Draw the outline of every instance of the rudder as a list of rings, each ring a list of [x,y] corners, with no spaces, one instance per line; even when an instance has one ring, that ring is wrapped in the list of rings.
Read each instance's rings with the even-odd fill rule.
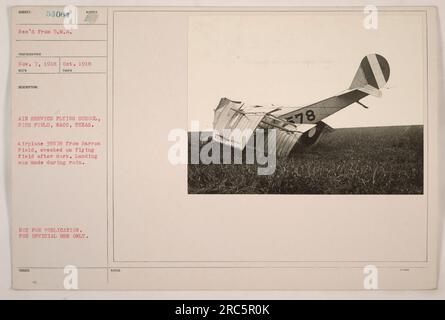
[[[389,79],[390,73],[390,69],[388,61],[382,56],[378,54],[369,54],[363,58],[351,84],[350,89],[358,89],[372,95],[377,96],[381,95],[380,89],[384,87]]]

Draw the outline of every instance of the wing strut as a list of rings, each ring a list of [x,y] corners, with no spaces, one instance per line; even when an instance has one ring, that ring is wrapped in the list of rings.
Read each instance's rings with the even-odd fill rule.
[[[358,104],[367,109],[369,109],[369,107],[368,107],[359,101],[356,101]]]

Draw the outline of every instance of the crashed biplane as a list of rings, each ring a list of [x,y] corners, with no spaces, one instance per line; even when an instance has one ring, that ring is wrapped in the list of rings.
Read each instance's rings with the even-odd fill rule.
[[[315,103],[301,107],[257,106],[247,106],[243,102],[233,101],[226,98],[222,98],[214,112],[213,133],[213,140],[241,150],[245,148],[249,139],[253,137],[256,129],[276,129],[276,141],[275,146],[268,146],[268,153],[274,148],[277,156],[286,157],[297,143],[307,147],[318,142],[323,135],[333,129],[321,120],[356,102],[363,107],[369,108],[359,101],[369,95],[381,97],[382,93],[380,89],[384,87],[389,79],[390,69],[388,62],[383,56],[376,54],[370,54],[363,58],[350,86],[347,90],[339,94]],[[241,131],[249,132],[247,136],[232,133]]]

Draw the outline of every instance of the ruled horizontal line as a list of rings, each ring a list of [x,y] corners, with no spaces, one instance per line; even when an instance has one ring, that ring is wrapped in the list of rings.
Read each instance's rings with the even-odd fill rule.
[[[131,267],[125,266],[115,266],[113,267],[75,267],[78,269],[245,269],[249,268],[250,269],[363,269],[363,266],[135,266]],[[429,267],[419,266],[380,266],[377,268],[384,269],[402,269],[406,268],[411,269],[426,269]],[[48,270],[57,269],[63,269],[66,267],[44,267],[38,266],[36,267],[16,267],[16,269],[44,269]]]
[[[20,56],[21,55],[15,57],[18,58],[107,58],[106,54],[105,56],[28,56],[24,55]]]
[[[15,25],[66,25],[63,23],[18,23]],[[104,24],[105,26],[108,24],[104,23],[75,23],[73,24],[68,24],[71,25],[79,25],[94,26],[99,25],[103,26]]]
[[[106,72],[41,72],[43,73],[35,72],[36,73],[28,72],[18,72],[15,74],[22,74],[20,75],[30,74],[37,75],[37,74],[41,75],[46,74],[71,74],[69,75],[76,74],[106,74]]]
[[[80,40],[82,39],[16,39],[17,42],[34,41],[50,41],[54,42],[67,41],[73,41],[71,42],[78,41],[93,41],[104,42],[108,40],[104,39],[96,39],[98,40],[90,39],[86,40],[84,39]]]

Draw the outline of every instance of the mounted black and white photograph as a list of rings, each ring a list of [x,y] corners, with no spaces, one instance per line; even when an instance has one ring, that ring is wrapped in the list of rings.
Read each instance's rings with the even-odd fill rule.
[[[219,15],[191,17],[189,21],[188,74],[188,194],[423,194],[424,178],[424,113],[426,109],[427,75],[427,56],[425,52],[425,20],[417,15],[393,16],[389,11],[375,16],[358,12],[343,13],[339,16],[333,12],[314,15],[310,12],[285,14]]]

